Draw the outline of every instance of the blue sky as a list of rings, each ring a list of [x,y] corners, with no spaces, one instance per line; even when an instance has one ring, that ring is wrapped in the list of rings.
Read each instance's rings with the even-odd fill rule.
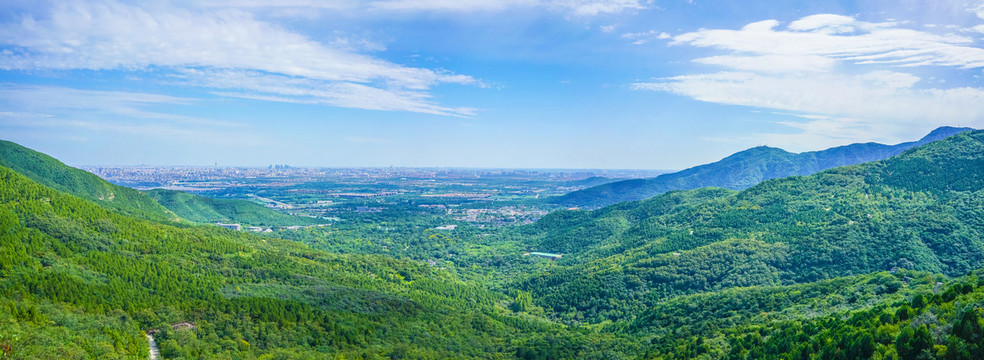
[[[800,152],[865,141],[892,143],[915,140],[939,125],[984,127],[984,1],[825,1],[473,0],[286,0],[137,2],[8,0],[0,4],[0,136],[52,155],[72,165],[172,165],[421,166],[678,169],[712,161],[752,146],[767,145]]]

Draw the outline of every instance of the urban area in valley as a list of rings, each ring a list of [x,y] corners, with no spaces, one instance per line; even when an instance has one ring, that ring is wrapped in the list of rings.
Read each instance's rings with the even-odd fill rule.
[[[597,185],[624,179],[653,177],[666,172],[657,170],[567,169],[483,169],[461,168],[311,168],[282,165],[272,165],[265,167],[147,166],[114,167],[88,166],[82,168],[113,183],[142,190],[163,189],[188,192],[213,198],[246,200],[290,214],[332,220],[348,219],[359,214],[382,213],[401,213],[413,215],[427,215],[451,221],[449,227],[467,223],[481,227],[531,223],[558,206],[540,200]]]

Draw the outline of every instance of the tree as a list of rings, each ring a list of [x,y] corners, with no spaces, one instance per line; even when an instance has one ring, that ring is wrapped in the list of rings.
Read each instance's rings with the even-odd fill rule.
[[[905,327],[896,339],[896,351],[903,360],[912,360],[926,358],[921,356],[924,351],[932,355],[933,343],[932,336],[925,325],[921,325],[915,331],[910,327]]]

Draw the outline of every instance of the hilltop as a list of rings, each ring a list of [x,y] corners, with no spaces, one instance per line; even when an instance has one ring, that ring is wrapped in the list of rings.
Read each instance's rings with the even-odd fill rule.
[[[198,223],[230,222],[259,226],[276,226],[309,225],[319,223],[318,219],[284,214],[244,200],[216,199],[184,192],[159,189],[143,192],[128,187],[112,184],[89,172],[69,166],[49,156],[9,141],[0,141],[0,165],[7,167],[35,181],[53,188],[94,202],[109,209],[144,219],[162,222],[180,222],[184,221]]]
[[[110,183],[89,172],[71,167],[49,156],[9,141],[0,140],[0,166],[6,167],[27,177],[36,182],[67,193],[95,202],[101,206],[144,219],[163,222],[177,222],[181,219],[174,213],[140,191]]]

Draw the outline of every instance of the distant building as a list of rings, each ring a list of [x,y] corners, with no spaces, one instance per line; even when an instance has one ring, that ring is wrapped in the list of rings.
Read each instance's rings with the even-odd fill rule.
[[[262,232],[264,229],[260,227],[252,226],[247,228],[249,229],[247,230],[254,232]]]
[[[437,230],[455,230],[457,226],[458,225],[452,224],[449,225],[441,226],[434,228]]]
[[[216,223],[216,225],[225,228],[237,231],[241,231],[242,226],[239,224],[230,224]]]

